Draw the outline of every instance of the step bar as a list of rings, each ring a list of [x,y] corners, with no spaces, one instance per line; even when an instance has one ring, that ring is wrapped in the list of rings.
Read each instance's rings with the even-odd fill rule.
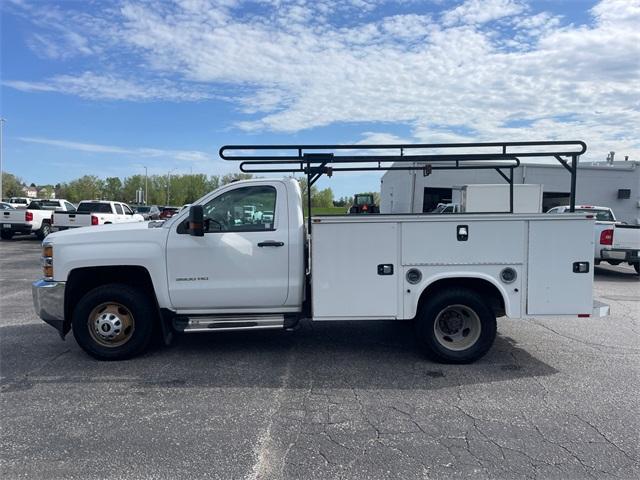
[[[284,315],[254,315],[232,316],[219,316],[210,316],[178,317],[173,320],[173,325],[176,330],[186,333],[190,333],[220,331],[263,330],[270,329],[281,329],[285,328],[285,319]]]

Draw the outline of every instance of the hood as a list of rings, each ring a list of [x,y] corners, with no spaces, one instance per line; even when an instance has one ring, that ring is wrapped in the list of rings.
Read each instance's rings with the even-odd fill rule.
[[[146,231],[151,236],[155,236],[154,233],[161,229],[163,222],[153,221],[145,221],[143,222],[135,222],[82,227],[55,232],[48,235],[45,240],[45,243],[75,243],[113,241],[121,241],[130,238],[132,240],[139,239],[146,236]]]

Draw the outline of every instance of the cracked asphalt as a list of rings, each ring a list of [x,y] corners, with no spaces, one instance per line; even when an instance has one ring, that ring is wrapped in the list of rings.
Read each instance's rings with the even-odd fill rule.
[[[612,316],[604,319],[567,319],[499,320],[497,342],[489,354],[476,364],[461,367],[431,363],[419,353],[409,323],[305,324],[294,332],[230,333],[183,336],[170,348],[156,348],[144,356],[127,362],[98,362],[83,354],[71,336],[62,342],[55,331],[36,317],[31,303],[30,282],[39,277],[39,243],[28,238],[0,242],[0,353],[1,393],[0,474],[7,479],[175,479],[179,478],[262,479],[379,479],[390,478],[459,479],[640,479],[640,282],[629,267],[595,267],[595,297],[611,305]]]

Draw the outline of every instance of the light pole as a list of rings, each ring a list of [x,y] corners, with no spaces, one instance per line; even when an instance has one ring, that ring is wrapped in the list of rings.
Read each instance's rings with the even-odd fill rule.
[[[166,203],[167,207],[169,205],[170,193],[170,183],[171,173],[177,169],[174,168],[169,171],[167,175],[167,186]]]
[[[148,171],[146,166],[144,166],[145,172],[145,190],[144,201],[144,205],[147,205],[148,201]]]
[[[3,147],[3,130],[4,124],[6,121],[4,118],[0,117],[0,201],[2,201],[3,195],[3,187],[2,183],[3,177],[3,157],[2,153]]]

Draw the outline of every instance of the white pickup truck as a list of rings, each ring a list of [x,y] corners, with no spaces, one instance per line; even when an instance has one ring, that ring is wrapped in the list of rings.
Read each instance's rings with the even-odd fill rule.
[[[418,339],[428,357],[440,362],[469,363],[487,353],[496,338],[497,317],[519,318],[533,316],[582,317],[607,315],[608,307],[593,301],[593,220],[582,214],[557,215],[531,214],[504,214],[328,216],[312,217],[306,230],[300,189],[295,178],[237,181],[210,193],[164,223],[132,223],[52,233],[43,243],[43,279],[32,284],[33,298],[38,315],[65,336],[71,329],[81,348],[98,359],[124,359],[140,353],[148,346],[154,330],[160,331],[167,343],[175,331],[184,333],[293,328],[302,317],[315,321],[414,320]],[[244,205],[255,205],[256,211],[273,212],[249,223],[244,214]]]
[[[587,205],[578,205],[575,211],[595,217],[594,252],[595,265],[603,261],[615,265],[626,262],[633,267],[640,276],[640,225],[630,225],[618,222],[612,210],[607,207]],[[569,213],[569,206],[560,206],[550,209],[547,213]]]
[[[42,240],[51,232],[52,222],[52,218],[55,212],[71,212],[75,211],[75,207],[69,202],[63,199],[52,199],[50,200],[40,200],[30,202],[26,209],[3,210],[0,214],[0,237],[5,240],[10,240],[16,234],[29,234],[34,233],[38,239]]]
[[[113,201],[97,200],[86,200],[80,202],[76,211],[67,213],[60,212],[54,214],[53,221],[54,228],[57,230],[65,230],[71,228],[109,224],[137,222],[143,222],[144,218],[142,215],[135,213],[127,204]]]
[[[33,201],[37,201],[41,200],[36,198],[20,197],[11,197],[8,202],[13,208],[20,209],[24,209]]]

